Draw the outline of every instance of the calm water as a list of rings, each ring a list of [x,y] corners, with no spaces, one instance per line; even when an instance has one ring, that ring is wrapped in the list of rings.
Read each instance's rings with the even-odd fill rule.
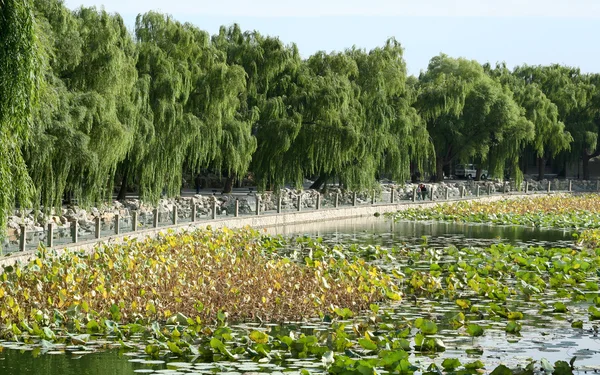
[[[460,246],[486,246],[494,243],[505,242],[521,245],[572,246],[570,232],[519,227],[508,227],[446,223],[408,222],[393,223],[383,218],[372,217],[321,223],[313,223],[267,229],[269,234],[321,236],[329,243],[357,243],[390,246],[417,246],[426,240],[429,246],[442,247],[451,245]],[[86,347],[62,347],[45,354],[24,345],[16,348],[10,344],[0,342],[0,374],[13,375],[53,375],[162,373],[173,374],[226,373],[236,375],[247,372],[296,373],[302,368],[320,373],[324,371],[319,361],[305,360],[301,362],[291,359],[285,363],[276,365],[242,361],[234,363],[196,364],[170,366],[166,363],[143,363],[144,356],[135,351],[126,352],[118,344],[106,342],[94,345],[103,349],[93,352],[86,352]],[[568,323],[550,313],[540,314],[538,305],[518,302],[519,307],[529,318],[523,322],[522,336],[507,337],[503,330],[503,322],[498,322],[498,330],[488,329],[484,336],[475,339],[458,335],[454,329],[444,330],[444,341],[449,349],[438,358],[451,357],[464,357],[467,349],[483,350],[485,354],[480,358],[491,369],[491,365],[503,362],[511,364],[520,363],[527,358],[545,357],[553,362],[559,359],[568,360],[573,356],[578,355],[577,365],[592,368],[600,363],[600,343],[593,333],[578,330],[574,332]],[[443,328],[448,321],[447,315],[456,309],[452,301],[420,301],[410,305],[406,300],[401,306],[388,306],[393,309],[392,319],[411,319],[428,314]],[[302,328],[307,334],[314,330],[323,330],[323,322],[304,322]],[[432,362],[431,357],[417,357],[413,354],[410,362]],[[581,317],[585,317],[587,312],[582,308]]]

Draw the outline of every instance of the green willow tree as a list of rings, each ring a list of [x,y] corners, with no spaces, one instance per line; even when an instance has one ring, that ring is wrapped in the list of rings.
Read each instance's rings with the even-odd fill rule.
[[[145,130],[137,135],[146,141],[143,145],[138,142],[129,154],[125,166],[135,176],[134,180],[139,183],[140,194],[143,199],[156,202],[164,189],[170,195],[178,194],[181,186],[183,165],[187,156],[191,140],[204,124],[196,116],[185,110],[196,81],[203,71],[203,49],[207,43],[207,35],[195,33],[191,26],[174,21],[171,17],[153,12],[138,16],[136,22],[136,33],[139,55],[137,63],[139,78],[137,95],[140,120]]]
[[[570,150],[570,144],[573,140],[569,132],[565,131],[565,124],[558,120],[558,108],[542,91],[536,83],[530,82],[520,79],[507,69],[505,64],[498,64],[493,70],[488,63],[484,67],[489,74],[511,90],[514,94],[514,99],[524,110],[525,117],[533,123],[535,127],[535,137],[529,146],[533,149],[537,158],[538,168],[538,180],[544,179],[545,166],[548,159],[556,157],[560,151]]]
[[[481,161],[476,178],[480,177],[482,167],[487,165],[493,176],[502,176],[507,163],[512,166],[517,180],[523,179],[518,166],[520,150],[524,145],[524,141],[533,137],[533,124],[523,117],[521,108],[512,100],[512,93],[486,74],[479,63],[460,58],[454,59],[442,54],[432,59],[426,72],[420,76],[420,93],[416,105],[422,117],[426,120],[429,133],[435,148],[436,156],[436,176],[441,177],[445,167],[449,167],[452,162],[476,159]]]
[[[248,118],[240,115],[240,109],[244,104],[242,98],[246,90],[245,72],[240,66],[227,64],[226,55],[213,44],[208,34],[189,24],[182,24],[158,13],[150,12],[138,17],[136,23],[136,36],[138,41],[139,55],[137,66],[140,76],[135,97],[139,98],[138,107],[138,118],[144,130],[138,134],[147,141],[144,147],[135,147],[126,161],[127,168],[135,171],[142,198],[155,202],[163,190],[170,196],[178,195],[182,181],[182,170],[185,164],[193,171],[210,166],[233,175],[246,173],[257,142],[251,134],[251,124]]]
[[[600,149],[598,145],[598,135],[600,130],[596,119],[600,110],[594,101],[598,90],[591,80],[591,76],[582,74],[579,69],[554,64],[549,66],[530,66],[526,65],[515,68],[514,75],[527,83],[536,83],[543,92],[558,108],[558,119],[565,124],[565,128],[573,138],[571,145],[572,152],[568,154],[571,161],[582,161],[583,173],[580,177],[584,179],[589,179],[589,159],[600,155]]]
[[[358,74],[351,78],[360,89],[359,99],[363,112],[360,146],[352,164],[343,168],[341,172],[343,180],[354,181],[356,186],[365,187],[373,183],[373,178],[379,173],[389,175],[393,180],[404,181],[409,178],[411,161],[421,171],[426,162],[431,159],[434,153],[425,124],[412,106],[416,99],[416,79],[412,77],[407,85],[406,66],[401,45],[394,38],[387,40],[384,46],[373,49],[367,53],[363,50],[353,49],[346,52],[357,62]]]
[[[36,35],[36,25],[33,13],[29,2],[16,0],[0,0],[0,186],[0,236],[4,235],[7,216],[11,214],[16,198],[22,206],[30,204],[34,191],[21,150],[30,135],[31,115],[36,103],[36,89],[40,82],[39,68],[41,64],[41,58]]]
[[[42,72],[47,83],[40,92],[40,104],[34,113],[31,139],[24,149],[30,175],[34,183],[38,197],[36,201],[44,206],[47,210],[52,207],[60,207],[65,190],[74,186],[68,182],[75,179],[93,158],[88,149],[89,137],[77,129],[77,125],[71,115],[73,94],[60,77],[65,75],[80,63],[82,56],[82,40],[79,34],[77,21],[73,14],[58,1],[52,0],[38,0],[34,2],[37,21],[39,25],[42,51],[48,58],[48,63],[44,65]]]
[[[240,105],[235,116],[236,120],[250,125],[252,138],[247,137],[236,140],[239,144],[235,145],[233,137],[228,143],[230,152],[241,160],[251,159],[251,168],[260,189],[279,187],[289,180],[301,184],[302,178],[292,173],[284,156],[296,139],[301,126],[301,116],[297,107],[292,102],[303,92],[302,82],[307,78],[298,51],[294,45],[286,46],[278,38],[266,37],[257,32],[242,32],[238,24],[227,28],[221,27],[219,34],[213,37],[213,42],[217,49],[226,53],[227,65],[243,67],[246,79],[246,90],[241,96]],[[225,190],[228,191],[235,177],[241,177],[241,170],[228,174],[228,182]]]
[[[284,156],[285,163],[284,168],[291,181],[301,181],[304,177],[321,176],[321,182],[327,178],[336,175],[342,178],[341,182],[348,187],[355,187],[358,182],[350,178],[343,179],[342,171],[356,162],[355,156],[359,147],[362,122],[358,87],[349,78],[358,74],[356,62],[346,53],[335,53],[327,54],[319,52],[307,59],[304,86],[301,94],[292,100],[301,114],[301,127],[296,139]],[[313,189],[320,186],[313,185]]]
[[[94,8],[81,8],[73,12],[66,9],[59,0],[39,0],[34,3],[41,25],[44,50],[49,57],[49,63],[43,71],[49,85],[41,93],[44,103],[34,115],[34,137],[26,149],[31,175],[37,187],[41,203],[47,208],[60,205],[65,192],[72,195],[85,205],[112,198],[112,186],[117,166],[131,147],[136,130],[134,125],[135,108],[133,104],[132,90],[137,79],[135,46],[120,17]]]

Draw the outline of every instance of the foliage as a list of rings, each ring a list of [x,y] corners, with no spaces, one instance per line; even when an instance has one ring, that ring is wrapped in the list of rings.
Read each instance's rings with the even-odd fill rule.
[[[33,196],[33,186],[21,150],[30,135],[31,117],[36,101],[36,91],[42,78],[39,73],[40,66],[43,62],[39,47],[37,35],[37,29],[30,3],[26,1],[12,0],[3,0],[0,4],[0,69],[0,237],[3,237],[7,217],[14,207],[15,199],[22,205],[29,205]]]
[[[460,202],[453,204],[437,205],[431,208],[410,208],[388,215],[395,220],[430,220],[453,221],[480,223],[492,223],[502,225],[521,225],[541,227],[573,228],[577,229],[596,228],[600,227],[600,201],[597,194],[574,195],[560,195],[531,198],[509,199],[492,202]],[[590,232],[586,234],[585,240],[590,242],[594,232]]]
[[[141,242],[131,241],[121,245],[104,245],[90,255],[71,253],[55,256],[40,248],[38,256],[26,265],[7,270],[1,276],[0,293],[4,308],[0,313],[3,322],[10,326],[11,322],[32,321],[39,315],[52,317],[54,309],[71,317],[70,324],[76,320],[85,325],[92,317],[109,318],[121,324],[144,319],[161,321],[177,313],[206,320],[216,319],[218,311],[226,311],[233,320],[251,319],[276,320],[314,316],[332,306],[338,306],[359,310],[393,292],[395,288],[388,277],[358,259],[352,262],[346,259],[324,258],[320,260],[308,258],[305,266],[275,255],[279,244],[250,230],[235,232],[224,230],[219,232],[199,231],[182,235],[170,234]],[[50,317],[49,323],[56,323]]]
[[[513,73],[508,70],[505,64],[498,64],[494,70],[487,64],[484,69],[492,76],[513,92],[515,101],[521,106],[527,119],[532,122],[535,127],[535,135],[531,143],[531,145],[538,158],[543,159],[545,164],[545,158],[554,157],[560,152],[564,150],[569,150],[570,145],[573,140],[569,132],[566,131],[564,123],[559,120],[558,107],[545,95],[537,84],[529,80],[518,79],[517,72]],[[540,179],[544,176],[539,176]]]
[[[579,68],[557,65],[557,64],[546,66],[532,66],[524,65],[515,69],[514,75],[524,82],[536,84],[544,93],[558,108],[558,118],[565,124],[565,128],[570,134],[573,140],[571,147],[573,152],[568,156],[572,160],[583,157],[584,179],[589,179],[589,171],[587,167],[587,161],[591,158],[600,154],[598,147],[599,113],[597,102],[599,96],[597,76],[580,73]]]
[[[117,164],[123,159],[130,148],[136,131],[131,91],[137,78],[137,72],[135,68],[136,48],[120,16],[90,8],[81,8],[74,12],[67,11],[61,3],[54,0],[37,0],[35,4],[44,53],[49,57],[49,64],[44,67],[43,73],[49,85],[41,92],[42,106],[35,112],[32,138],[25,148],[29,172],[37,188],[38,201],[47,208],[60,205],[65,192],[72,194],[84,204],[92,203],[112,196],[112,185]]]
[[[416,105],[419,112],[426,121],[428,130],[434,144],[436,156],[436,173],[440,178],[444,167],[455,161],[464,161],[474,158],[489,166],[493,176],[502,177],[505,164],[517,167],[521,149],[527,141],[533,138],[533,124],[522,116],[521,109],[513,100],[512,93],[487,75],[479,63],[460,58],[454,59],[442,54],[431,59],[427,72],[421,74],[419,95]]]
[[[583,231],[579,234],[577,236],[580,244],[586,246],[586,247],[595,249],[600,247],[600,229],[589,229]]]
[[[162,195],[178,196],[185,176],[205,171],[228,176],[228,186],[248,173],[260,189],[272,189],[289,184],[301,185],[305,178],[316,178],[314,189],[334,181],[354,190],[371,188],[378,178],[386,177],[401,182],[417,172],[440,174],[454,162],[467,160],[489,169],[493,176],[503,177],[503,168],[509,167],[518,183],[522,176],[517,164],[526,147],[542,158],[583,158],[585,178],[589,159],[600,152],[596,145],[600,114],[600,75],[582,74],[575,68],[559,66],[521,66],[511,72],[503,65],[482,67],[478,62],[441,55],[432,57],[428,69],[417,78],[407,76],[403,46],[392,37],[370,51],[355,47],[332,53],[319,52],[303,59],[296,45],[254,31],[245,33],[238,24],[221,28],[214,37],[196,27],[153,11],[137,16],[134,35],[128,32],[120,15],[93,8],[67,9],[61,0],[33,0],[33,6],[7,0],[3,2],[2,34],[16,36],[3,39],[3,60],[2,149],[2,224],[17,199],[26,206],[40,205],[48,212],[70,196],[86,206],[112,197],[114,183],[121,184],[120,200],[129,188],[136,188],[143,200],[154,202]],[[35,86],[40,106],[31,107]],[[35,84],[43,79],[46,85]]]
[[[243,32],[237,24],[228,28],[222,27],[217,35],[213,36],[212,40],[217,49],[225,53],[227,64],[240,66],[245,70],[246,86],[236,117],[250,123],[256,143],[250,153],[252,157],[252,169],[263,189],[268,184],[283,185],[288,179],[296,183],[298,178],[294,172],[297,165],[292,165],[284,157],[296,139],[301,126],[301,108],[297,103],[300,97],[305,96],[306,70],[295,45],[286,46],[278,38],[262,36],[259,32]]]
[[[597,307],[579,311],[579,304],[587,305],[590,296],[596,295],[600,255],[597,251],[534,247],[522,248],[501,244],[485,248],[414,249],[352,244],[326,245],[323,240],[303,237],[294,240],[265,236],[250,230],[224,231],[200,231],[178,235],[166,234],[154,240],[108,245],[87,256],[74,253],[57,258],[41,249],[39,257],[26,265],[6,268],[2,277],[3,337],[11,341],[20,340],[43,351],[56,350],[65,345],[84,345],[96,335],[112,336],[130,351],[143,351],[148,357],[166,359],[177,357],[194,362],[245,362],[282,364],[288,359],[300,359],[319,363],[330,373],[363,373],[383,370],[407,374],[418,371],[435,374],[438,365],[448,371],[472,371],[486,366],[469,353],[470,362],[448,357],[443,360],[436,354],[445,350],[444,337],[471,336],[473,341],[492,332],[507,331],[507,341],[524,333],[537,314],[552,315],[569,304],[560,321],[580,321],[574,327],[588,326],[598,315]],[[322,322],[311,319],[302,326],[271,324],[240,324],[239,320],[282,320],[320,315]],[[422,361],[412,361],[411,354],[426,353]],[[541,366],[566,369],[562,363],[546,363]],[[408,298],[402,301],[401,296],[415,296],[415,307]]]

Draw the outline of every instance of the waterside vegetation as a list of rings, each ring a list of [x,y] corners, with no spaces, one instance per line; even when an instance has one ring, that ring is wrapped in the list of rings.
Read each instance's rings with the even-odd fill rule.
[[[208,171],[227,178],[223,191],[231,191],[234,181],[248,177],[262,190],[273,190],[285,184],[300,185],[307,176],[315,180],[314,189],[335,181],[352,190],[369,189],[381,175],[400,182],[425,171],[439,179],[450,174],[452,165],[462,161],[476,162],[479,172],[487,168],[490,176],[503,178],[507,168],[518,181],[522,178],[520,162],[525,154],[538,158],[540,180],[548,160],[554,159],[558,165],[581,160],[583,179],[589,179],[589,160],[600,153],[597,141],[600,125],[600,74],[583,74],[578,68],[558,65],[506,68],[441,54],[432,58],[426,71],[417,77],[408,75],[402,46],[394,37],[369,51],[354,47],[338,52],[318,52],[303,60],[296,46],[256,31],[243,31],[239,25],[225,26],[214,36],[191,24],[178,22],[170,16],[154,12],[137,15],[133,36],[120,15],[93,8],[67,9],[61,0],[4,1],[1,10],[3,41],[2,62],[20,61],[1,71],[3,86],[0,121],[2,151],[10,150],[0,161],[1,183],[0,227],[17,202],[23,207],[59,207],[65,197],[75,198],[84,206],[111,199],[116,186],[121,200],[128,190],[136,190],[144,201],[156,202],[163,192],[170,197],[179,195],[183,179]]]
[[[600,228],[600,194],[588,194],[572,195],[561,195],[530,197],[515,199],[509,198],[504,200],[492,202],[484,202],[474,201],[451,204],[437,205],[432,208],[426,208],[414,207],[386,215],[394,220],[424,220],[453,221],[475,223],[487,223],[501,225],[521,225],[548,228],[560,228],[580,230]]]
[[[595,323],[600,318],[598,284],[600,249],[522,248],[500,243],[486,248],[431,248],[425,243],[417,248],[348,244],[326,245],[322,240],[305,237],[290,239],[268,236],[252,230],[207,230],[181,234],[167,234],[147,241],[105,245],[89,254],[68,253],[58,257],[42,249],[29,264],[5,268],[0,278],[2,336],[19,347],[33,349],[36,353],[61,352],[77,346],[81,351],[98,350],[97,339],[106,338],[150,364],[176,360],[174,366],[191,369],[209,363],[246,361],[245,366],[269,363],[283,367],[292,360],[314,361],[319,370],[334,374],[370,374],[382,371],[399,374],[448,372],[473,373],[495,369],[496,373],[533,372],[536,368],[559,374],[571,374],[575,365],[560,361],[514,359],[506,363],[511,369],[485,357],[475,338],[502,331],[510,343],[539,329],[538,317],[552,320],[557,329],[593,336]],[[460,346],[468,355],[446,356],[448,338],[456,345],[456,337],[473,338]],[[292,327],[307,324],[316,328],[309,334]]]

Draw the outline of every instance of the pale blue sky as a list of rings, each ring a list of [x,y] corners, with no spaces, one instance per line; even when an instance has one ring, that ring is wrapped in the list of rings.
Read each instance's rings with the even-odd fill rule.
[[[600,72],[600,0],[422,0],[418,1],[396,0],[372,0],[368,1],[350,0],[227,0],[223,1],[147,0],[65,0],[66,6],[76,9],[79,5],[104,7],[107,11],[120,13],[132,30],[137,14],[152,10],[170,14],[179,21],[192,23],[212,34],[216,33],[221,25],[239,23],[244,30],[257,30],[263,34],[278,36],[286,43],[296,42],[303,57],[307,57],[318,50],[339,51],[352,46],[369,49],[382,44],[389,37],[394,36],[404,47],[409,73],[416,74],[427,67],[430,58],[442,52],[452,56],[475,59],[483,63],[504,61],[511,67],[521,64],[545,64],[556,63],[578,66],[585,72]]]

